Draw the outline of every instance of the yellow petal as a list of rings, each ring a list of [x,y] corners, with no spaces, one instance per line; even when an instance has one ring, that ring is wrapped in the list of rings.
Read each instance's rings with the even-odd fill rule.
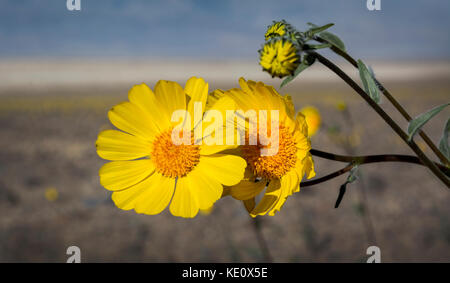
[[[292,194],[300,191],[300,185],[301,179],[300,175],[299,177],[295,168],[292,169],[292,170],[288,172],[285,176],[282,177],[282,187],[283,185],[288,188],[289,193],[288,196],[292,195]]]
[[[194,133],[200,134],[202,138],[201,143],[205,145],[222,145],[226,144],[226,130],[224,124],[223,118],[226,118],[220,112],[213,110],[209,110],[204,114],[202,122],[198,121],[196,128],[194,129]],[[201,126],[203,128],[198,128]]]
[[[252,94],[246,93],[245,91],[238,89],[231,89],[225,92],[226,96],[232,98],[235,102],[237,104],[237,108],[246,111],[250,109],[252,109],[256,111],[260,109],[261,109],[260,102],[262,101],[257,98],[259,97]]]
[[[215,90],[211,93],[208,95],[207,99],[206,110],[210,109],[220,98],[224,97],[225,93],[223,90],[219,89]]]
[[[247,200],[256,197],[266,186],[266,181],[263,180],[258,182],[255,182],[243,180],[240,183],[232,187],[231,188],[230,193],[235,199],[242,200]]]
[[[242,77],[240,77],[238,81],[240,86],[242,90],[248,94],[249,94],[253,93],[253,91],[249,86],[246,80]]]
[[[159,173],[154,173],[155,177],[149,182],[147,190],[144,191],[136,201],[135,210],[137,213],[141,213],[151,215],[159,214],[167,207],[173,195],[175,188],[175,179],[171,178],[167,178]]]
[[[256,84],[256,82],[251,80],[246,81],[243,77],[240,77],[238,81],[240,86],[242,90],[248,94],[252,94],[254,91]]]
[[[253,183],[256,179],[256,176],[254,174],[252,170],[249,166],[247,166],[244,173],[244,177],[243,180],[252,181]]]
[[[198,202],[197,197],[192,189],[190,185],[189,179],[185,177],[186,178],[179,178],[177,181],[175,193],[173,197],[172,201],[170,205],[170,211],[172,215],[187,218],[192,218],[196,216],[199,210],[199,206]]]
[[[311,178],[315,177],[316,174],[314,170],[314,162],[310,153],[308,153],[306,157],[302,160],[297,160],[297,163],[295,169],[300,180],[306,175],[307,179],[311,179]]]
[[[306,123],[300,121],[304,120],[301,116],[303,115],[297,115],[296,129],[295,130],[293,134],[297,149],[297,158],[301,160],[303,160],[308,153],[311,148],[311,143],[307,135],[303,133],[307,132],[307,128]]]
[[[201,145],[200,150],[200,154],[203,155],[210,155],[215,154],[221,152],[225,150],[233,149],[238,147],[238,145],[225,145],[227,144],[221,145],[207,145],[203,144],[205,145]]]
[[[188,176],[179,179],[187,182],[191,191],[195,194],[200,209],[206,209],[210,207],[219,199],[220,199],[223,193],[223,187],[217,179],[211,177],[204,174],[202,170],[197,167],[187,175]]]
[[[248,213],[252,213],[251,212],[254,208],[256,204],[255,199],[256,198],[250,198],[252,199],[244,200],[243,203]]]
[[[287,113],[290,118],[294,119],[295,115],[295,108],[292,99],[293,98],[289,95],[285,95],[284,98],[286,103]]]
[[[215,110],[220,112],[222,116],[222,123],[219,123],[221,127],[217,130],[221,130],[223,134],[224,142],[222,143],[226,144],[226,128],[228,123],[230,127],[235,127],[234,122],[231,118],[231,116],[227,116],[227,111],[231,111],[236,110],[236,104],[232,98],[227,96],[223,96],[214,103],[208,110]],[[203,138],[212,134],[213,134],[212,130],[216,127],[208,127],[212,124],[216,122],[215,120],[214,111],[208,111],[204,113],[202,122],[203,134],[202,136]]]
[[[173,112],[177,110],[186,110],[186,96],[184,91],[178,83],[169,81],[159,80],[155,87],[155,95],[160,104],[163,105],[168,116],[172,117]],[[193,119],[193,117],[190,118]]]
[[[158,129],[152,121],[151,116],[149,115],[136,105],[129,102],[123,102],[113,107],[108,113],[108,116],[112,124],[121,130],[145,140],[151,141],[158,132]]]
[[[314,168],[314,162],[311,154],[308,154],[304,163],[304,172],[306,175],[307,179],[311,179],[311,178],[315,177],[316,174]]]
[[[308,127],[305,116],[300,112],[298,112],[296,118],[296,131],[298,131],[303,134],[303,135],[307,137],[308,135]]]
[[[217,180],[222,184],[227,186],[231,186],[236,184],[243,179],[246,166],[246,161],[242,158],[237,156],[229,155],[215,154],[208,156],[201,156],[199,164],[197,166],[200,171],[205,175]]]
[[[131,135],[115,130],[106,130],[101,132],[100,131],[98,138],[96,142],[97,152],[100,157],[109,160],[128,160],[140,158],[144,157],[149,156],[151,151],[151,147],[149,143],[143,140]]]
[[[115,191],[124,189],[136,184],[144,179],[154,172],[155,168],[151,160],[149,159],[141,159],[143,160],[127,161],[115,161],[104,164],[99,171],[100,178],[100,182],[102,186],[109,190]]]
[[[112,199],[118,208],[125,210],[136,208],[136,212],[141,213],[156,214],[161,212],[168,204],[173,194],[175,179],[163,177],[159,172],[154,174],[133,186],[124,190],[113,192]],[[137,209],[137,204],[139,204],[139,209]]]
[[[273,216],[277,213],[276,212],[280,211],[286,200],[292,193],[299,190],[299,179],[295,171],[296,170],[291,170],[291,171],[281,178],[281,193],[278,200],[269,212],[269,216]]]
[[[254,217],[258,215],[264,215],[269,212],[279,199],[281,194],[282,193],[280,180],[276,179],[271,181],[270,182],[263,197],[258,204],[253,210],[250,214],[253,218]]]
[[[167,115],[166,111],[164,111],[165,107],[159,103],[156,99],[155,95],[149,87],[145,84],[139,84],[141,85],[136,85],[128,92],[128,97],[131,103],[137,106],[146,113],[151,116],[151,120],[153,123],[159,130],[161,132],[171,127],[170,119],[171,117]]]
[[[208,95],[208,84],[201,78],[191,77],[187,82],[184,89],[185,93],[191,97],[188,104],[188,111],[190,114],[193,125],[197,125],[199,121],[195,121],[194,108],[194,103],[201,103],[202,109],[201,113],[196,113],[198,117],[196,118],[201,119],[206,107],[206,103]]]
[[[224,197],[230,195],[231,189],[231,187],[223,186],[223,192],[221,197],[223,198]]]
[[[284,99],[277,93],[275,91],[272,87],[267,86],[261,82],[257,82],[255,86],[255,93],[257,93],[265,107],[265,109],[263,108],[262,110],[276,109],[280,111],[279,116],[281,117],[285,115],[286,111],[286,104]]]

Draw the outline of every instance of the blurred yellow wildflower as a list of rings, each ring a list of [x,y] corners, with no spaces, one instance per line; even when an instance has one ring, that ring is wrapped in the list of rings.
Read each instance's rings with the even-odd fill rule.
[[[59,195],[59,194],[56,188],[52,187],[47,187],[45,191],[45,197],[48,201],[52,202],[57,200]]]
[[[341,111],[345,111],[347,109],[347,105],[344,101],[340,101],[335,104],[337,105],[335,105],[337,110]]]
[[[321,124],[321,117],[320,113],[318,109],[312,106],[306,106],[299,111],[305,116],[306,122],[308,126],[308,136],[310,137],[314,135],[320,128]]]

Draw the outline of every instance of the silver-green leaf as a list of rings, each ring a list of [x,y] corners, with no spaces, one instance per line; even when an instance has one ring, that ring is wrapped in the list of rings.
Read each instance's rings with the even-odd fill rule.
[[[335,203],[335,208],[338,208],[346,192],[346,188],[348,184],[353,183],[358,177],[358,172],[359,166],[356,164],[351,170],[349,175],[345,183],[341,185],[339,192],[338,197]]]
[[[347,179],[348,184],[349,183],[353,183],[356,179],[357,181],[358,176],[359,166],[357,165],[355,165],[351,170],[349,175]]]
[[[314,34],[322,32],[331,27],[335,24],[334,23],[330,23],[323,26],[317,27],[312,27],[310,30],[311,33]]]
[[[311,28],[305,32],[305,34],[309,39],[313,37],[314,35],[322,32],[333,26],[335,24],[331,23],[327,24],[323,26],[318,26],[311,23],[308,23],[309,26],[311,26]]]
[[[303,71],[309,67],[314,63],[312,62],[308,62],[307,60],[303,60],[302,62],[297,68],[292,75],[289,76],[284,79],[280,86],[280,88],[281,88],[290,82]]]
[[[330,48],[332,45],[328,43],[323,43],[325,44],[315,44],[317,45],[312,44],[308,44],[304,46],[304,48],[317,50],[319,49]]]
[[[318,37],[322,39],[336,47],[345,52],[346,50],[345,45],[341,39],[337,36],[334,34],[327,31],[325,31],[318,34]]]
[[[369,95],[376,103],[380,103],[380,96],[378,87],[372,75],[364,63],[360,60],[357,61],[360,77],[362,82],[365,90]]]
[[[439,148],[446,158],[450,160],[450,150],[448,142],[448,138],[450,130],[450,117],[447,121],[447,122],[444,129],[443,135],[439,143]]]
[[[441,111],[450,104],[450,103],[448,103],[436,107],[424,113],[423,113],[414,119],[410,121],[407,131],[408,133],[408,140],[411,141],[414,136],[427,122]]]

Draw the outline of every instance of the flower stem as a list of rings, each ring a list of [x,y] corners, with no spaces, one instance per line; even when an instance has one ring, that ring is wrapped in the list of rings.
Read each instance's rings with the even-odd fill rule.
[[[422,163],[429,168],[436,177],[438,177],[450,190],[450,179],[444,174],[441,171],[423,152],[417,145],[413,140],[409,141],[408,136],[394,120],[371,98],[363,89],[344,72],[340,68],[330,61],[321,55],[316,52],[312,51],[308,51],[308,55],[309,54],[313,56],[320,62],[327,67],[341,78],[361,96],[385,121],[404,141],[416,154]]]
[[[375,78],[374,79],[379,89],[384,95],[409,123],[412,119],[408,113],[400,104],[382,84]],[[442,163],[448,167],[450,167],[450,162],[446,156],[441,152],[433,142],[426,134],[426,133],[421,130],[420,129],[419,134],[425,142],[440,160]],[[331,50],[343,58],[356,68],[358,69],[358,66],[356,60],[344,51],[334,46],[330,46]],[[313,39],[322,43],[327,43],[327,41],[317,37]]]
[[[364,164],[384,162],[400,162],[416,164],[425,166],[417,156],[403,155],[391,154],[379,155],[357,156],[348,156],[335,154],[322,151],[315,149],[311,149],[310,153],[315,156],[326,159],[331,160],[342,162],[348,162],[349,164],[345,167],[339,170],[327,175],[320,178],[309,181],[302,182],[300,187],[312,186],[332,179],[348,172],[355,166]],[[436,163],[435,165],[440,169],[443,174],[450,177],[450,169],[440,164]]]
[[[301,182],[300,187],[306,187],[311,186],[325,182],[337,177],[350,171],[355,165],[353,162],[345,167],[339,170],[327,175],[320,178],[314,179],[315,180]]]
[[[251,218],[250,221],[252,222],[257,239],[262,254],[265,262],[272,263],[273,261],[267,242],[262,232],[261,222],[261,218]]]

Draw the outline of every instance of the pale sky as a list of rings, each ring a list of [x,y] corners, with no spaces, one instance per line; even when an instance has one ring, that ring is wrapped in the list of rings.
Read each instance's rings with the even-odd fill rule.
[[[265,28],[274,20],[285,19],[298,28],[306,28],[306,22],[321,24],[333,22],[337,25],[330,30],[341,37],[351,54],[358,58],[377,59],[394,59],[417,60],[450,58],[450,41],[448,31],[450,24],[450,0],[381,0],[382,11],[367,11],[366,0],[295,0],[277,1],[223,0],[219,1],[197,0],[167,0],[163,1],[141,0],[81,0],[82,11],[67,11],[66,0],[0,0],[0,57],[160,57],[165,58],[176,57],[214,59],[239,59],[252,60],[258,56],[257,51],[263,42]]]

